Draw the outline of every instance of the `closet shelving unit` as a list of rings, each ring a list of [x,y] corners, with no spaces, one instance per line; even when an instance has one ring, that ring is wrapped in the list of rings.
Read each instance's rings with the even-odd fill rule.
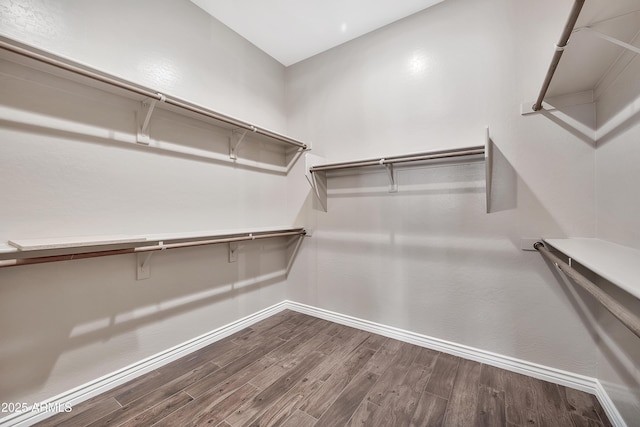
[[[138,279],[148,278],[149,274],[149,262],[152,254],[158,251],[219,244],[228,244],[229,254],[229,263],[236,260],[238,244],[242,242],[284,237],[298,237],[298,246],[306,233],[305,228],[285,227],[255,229],[250,231],[241,230],[201,232],[148,235],[144,236],[116,235],[72,237],[18,239],[8,241],[9,245],[0,248],[0,268],[63,261],[127,254],[138,254],[137,270]]]
[[[161,109],[199,120],[223,129],[229,135],[229,151],[227,161],[255,167],[255,162],[242,160],[238,154],[242,145],[250,141],[254,143],[265,143],[282,153],[284,166],[276,165],[263,165],[264,169],[287,173],[303,152],[309,149],[308,144],[290,137],[173,96],[161,93],[150,88],[131,82],[60,56],[54,55],[50,53],[0,35],[0,59],[20,64],[97,89],[139,102],[139,107],[136,113],[136,144],[153,146],[149,133],[149,127],[154,111]],[[156,146],[159,148],[218,160],[222,159],[201,152],[197,153],[172,147]]]
[[[640,338],[640,317],[603,290],[572,267],[573,261],[577,262],[599,276],[607,280],[640,300],[640,251],[603,240],[591,238],[573,238],[571,239],[544,239],[544,245],[540,241],[533,246],[544,257],[551,262],[577,284],[589,293],[632,332]],[[566,263],[545,246],[549,246],[562,253],[569,259]]]
[[[575,0],[559,41],[555,47],[553,56],[536,101],[524,103],[520,112],[524,115],[547,111],[575,105],[596,103],[640,52],[640,3],[636,0]],[[629,105],[606,123],[597,123],[597,130],[574,122],[576,129],[595,142],[607,135],[630,119],[637,111],[636,107]]]
[[[332,173],[351,169],[364,168],[384,168],[389,179],[389,192],[398,192],[398,185],[394,165],[412,164],[417,165],[430,165],[436,162],[459,162],[466,163],[485,160],[486,204],[486,212],[490,213],[493,150],[488,127],[486,128],[484,145],[473,146],[389,156],[370,159],[357,160],[333,163],[321,163],[322,159],[312,155],[307,155],[306,164],[307,178],[322,208],[327,212],[327,175]]]
[[[136,113],[136,144],[151,145],[152,141],[149,135],[149,125],[154,111],[162,109],[184,116],[198,119],[227,131],[229,136],[229,151],[227,161],[244,164],[238,153],[241,145],[247,141],[270,144],[281,149],[286,167],[265,167],[286,174],[303,152],[309,149],[308,145],[298,140],[175,97],[155,91],[151,89],[8,38],[0,35],[0,61],[9,61],[84,85],[139,102],[139,107]],[[23,239],[11,240],[8,245],[0,245],[0,268],[7,267],[126,254],[138,254],[137,267],[138,279],[149,278],[149,262],[152,254],[156,251],[217,244],[229,244],[229,262],[234,262],[237,255],[236,251],[240,242],[282,237],[299,237],[298,246],[306,233],[303,228],[287,227],[277,227],[247,231],[243,230],[142,236],[93,236],[57,238]],[[250,162],[243,162],[250,166],[256,166]],[[195,155],[188,151],[182,153]]]
[[[522,114],[530,114],[573,105],[596,103],[640,52],[640,2],[636,0],[621,0],[613,2],[606,0],[575,0],[550,64],[536,102],[522,105]],[[600,239],[590,238],[567,238],[563,239],[547,239],[534,245],[539,252],[597,300],[636,335],[640,338],[640,318],[572,267],[571,263],[575,261],[602,278],[617,286],[640,300],[640,251]],[[605,124],[598,123],[598,128],[588,136],[595,142],[635,116],[637,109],[633,104],[620,111]],[[544,244],[565,255],[569,262],[565,262],[548,249]]]

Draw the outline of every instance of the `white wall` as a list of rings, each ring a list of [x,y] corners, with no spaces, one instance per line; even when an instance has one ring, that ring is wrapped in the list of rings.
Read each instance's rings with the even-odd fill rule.
[[[485,214],[484,164],[418,168],[399,172],[399,193],[387,193],[385,172],[335,176],[329,179],[328,213],[312,211],[310,199],[299,194],[300,217],[306,217],[316,233],[305,247],[306,262],[296,263],[295,280],[289,279],[292,299],[355,316],[482,349],[590,376],[596,375],[596,347],[590,330],[568,289],[537,253],[520,251],[520,237],[595,236],[594,149],[547,116],[520,116],[520,102],[535,99],[566,14],[557,10],[557,2],[513,2],[505,0],[450,0],[286,69],[289,131],[314,142],[314,152],[335,161],[482,144],[485,125],[489,125],[497,148],[493,213]]]
[[[290,223],[286,208],[286,178],[280,174],[135,145],[134,112],[140,104],[0,59],[0,179],[4,188],[0,196],[0,242],[18,238],[114,234],[148,234],[278,226]],[[0,269],[0,401],[38,402],[286,299],[285,272],[287,253],[281,240],[242,245],[238,262],[229,265],[225,246],[178,250],[155,254],[151,261],[151,280],[135,281],[135,259],[132,255]],[[97,1],[0,1],[1,34],[73,59],[174,96],[180,97],[280,132],[285,132],[284,67],[187,1]],[[151,135],[154,142],[213,152],[228,150],[226,135],[206,123],[160,111],[152,117]],[[269,157],[262,148],[246,143],[240,155]]]
[[[640,135],[640,124],[638,113],[640,98],[640,84],[638,77],[640,70],[640,60],[636,57],[596,103],[599,126],[614,129],[599,141],[596,153],[596,184],[598,237],[640,250],[640,195],[636,186],[640,180],[640,146],[638,142]],[[626,419],[640,421],[640,354],[640,340],[624,327],[605,310],[601,313],[602,337],[599,347],[601,352],[598,364],[598,377]],[[640,313],[640,300],[610,284],[603,281],[602,285],[634,313]],[[607,126],[611,122],[622,123],[615,127]],[[620,117],[628,118],[621,122]],[[636,114],[629,115],[630,110]]]

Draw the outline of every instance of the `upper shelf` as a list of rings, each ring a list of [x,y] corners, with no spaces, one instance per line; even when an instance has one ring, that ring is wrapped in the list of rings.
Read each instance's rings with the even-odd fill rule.
[[[592,238],[571,238],[569,239],[544,239],[545,242],[600,276],[636,297],[640,299],[640,251],[604,240]]]
[[[412,163],[430,163],[435,161],[478,160],[485,160],[486,198],[487,214],[490,210],[492,158],[492,146],[488,128],[486,128],[484,145],[466,147],[390,156],[361,160],[333,163],[322,163],[322,159],[317,156],[308,154],[306,160],[306,176],[323,210],[327,212],[327,173],[348,169],[367,167],[384,167],[389,179],[389,191],[394,192],[398,191],[396,175],[393,165]]]
[[[0,35],[0,58],[24,65],[89,86],[142,102],[136,115],[137,127],[136,142],[143,145],[149,145],[149,122],[155,108],[162,109],[207,122],[230,131],[229,155],[232,160],[238,160],[237,155],[240,145],[245,139],[268,143],[283,147],[290,158],[292,152],[301,152],[308,149],[308,144],[290,137],[221,113],[171,95],[161,93],[152,89],[87,66],[16,41]]]
[[[537,100],[533,102],[524,103],[521,110],[522,114],[530,114],[539,111],[597,102],[640,52],[638,45],[640,38],[640,0],[575,0],[574,4],[554,53]],[[598,128],[603,120],[598,119],[594,131],[582,131],[596,142],[604,133]],[[626,121],[624,110],[616,122]]]
[[[588,0],[581,11],[567,47],[562,57],[547,93],[550,98],[588,91],[593,91],[595,101],[620,71],[620,66],[614,67],[615,62],[621,61],[625,65],[636,53],[620,45],[610,39],[633,45],[637,41],[640,29],[640,0]],[[611,40],[602,39],[603,35]]]

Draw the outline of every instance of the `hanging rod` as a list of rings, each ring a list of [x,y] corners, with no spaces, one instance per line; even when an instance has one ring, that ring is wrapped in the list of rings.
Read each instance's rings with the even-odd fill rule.
[[[252,125],[248,123],[209,109],[204,108],[178,98],[162,94],[145,87],[123,80],[89,67],[80,65],[69,60],[55,57],[50,54],[45,54],[33,47],[26,47],[6,37],[0,37],[0,48],[29,59],[33,60],[88,78],[158,101],[162,101],[166,104],[198,114],[230,125],[235,126],[302,149],[307,149],[307,144],[278,133]]]
[[[221,237],[172,243],[164,243],[161,241],[154,245],[148,246],[138,246],[131,248],[99,251],[85,252],[63,255],[45,256],[29,258],[21,258],[4,260],[0,260],[0,268],[63,261],[127,254],[151,252],[172,249],[238,242],[280,237],[293,236],[302,236],[306,235],[306,231],[302,228],[277,231],[269,231],[228,235]]]
[[[538,97],[535,104],[532,106],[533,111],[540,111],[542,108],[542,104],[548,90],[565,48],[574,29],[579,15],[586,0],[575,0],[568,19],[565,25],[563,32],[559,41],[555,48],[555,52],[548,70]]]
[[[310,168],[310,172],[317,172],[360,167],[412,162],[468,156],[485,154],[485,145],[454,149],[434,151],[404,155],[392,156],[381,158],[329,164],[314,166]]]
[[[612,297],[550,251],[545,246],[542,242],[536,242],[533,246],[541,255],[557,266],[560,270],[591,295],[599,302],[615,317],[627,327],[633,333],[640,338],[640,319]]]

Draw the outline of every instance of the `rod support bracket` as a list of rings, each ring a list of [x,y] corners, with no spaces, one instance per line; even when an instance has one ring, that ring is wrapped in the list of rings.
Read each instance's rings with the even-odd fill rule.
[[[136,125],[137,127],[136,142],[143,145],[149,145],[150,141],[149,128],[150,120],[157,103],[166,101],[166,96],[160,93],[157,93],[159,99],[148,98],[142,101],[138,110],[136,113]]]
[[[254,126],[250,126],[250,129],[234,129],[231,135],[229,145],[229,155],[231,160],[237,160],[237,154],[239,150],[241,144],[244,140],[246,136],[249,131],[256,133],[258,129]]]
[[[154,252],[148,252],[146,253],[141,253],[137,254],[137,273],[136,280],[142,280],[150,278],[150,261]]]
[[[392,193],[398,192],[397,175],[395,170],[394,169],[393,164],[384,164],[384,159],[380,159],[380,164],[385,166],[389,180],[389,192]]]
[[[228,245],[228,262],[231,263],[237,262],[237,257],[238,243],[234,242],[230,242]]]

